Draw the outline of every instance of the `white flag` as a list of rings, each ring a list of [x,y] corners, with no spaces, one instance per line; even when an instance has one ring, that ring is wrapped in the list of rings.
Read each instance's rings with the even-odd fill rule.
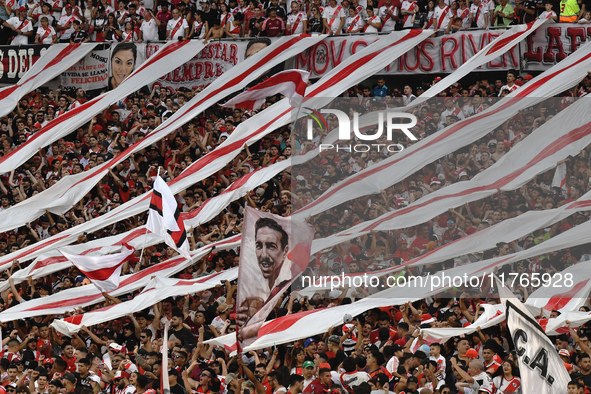
[[[161,236],[165,239],[165,243],[176,250],[187,259],[190,259],[189,244],[184,226],[183,221],[180,217],[181,210],[171,190],[158,174],[155,179],[153,193],[150,204],[148,218],[146,226],[150,231]]]
[[[89,278],[94,285],[102,292],[107,292],[112,291],[118,288],[119,284],[122,266],[136,250],[125,243],[120,253],[115,254],[98,256],[76,255],[59,250],[60,253],[65,257],[85,275]]]
[[[566,182],[567,170],[566,163],[562,163],[557,165],[554,176],[552,184],[552,187],[557,187],[566,190]]]
[[[524,393],[549,394],[567,394],[567,386],[571,379],[553,344],[528,310],[520,300],[496,278],[499,295],[504,306],[507,319],[507,324],[513,340],[519,360],[521,379]]]

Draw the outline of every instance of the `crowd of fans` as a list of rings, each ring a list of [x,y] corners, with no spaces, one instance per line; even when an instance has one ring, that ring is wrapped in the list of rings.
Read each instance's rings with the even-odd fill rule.
[[[484,304],[497,302],[489,282],[479,290],[460,289],[436,298],[371,311],[345,320],[323,335],[234,357],[226,349],[202,343],[207,339],[235,331],[235,283],[227,284],[190,296],[167,299],[139,313],[88,328],[68,339],[48,326],[57,316],[41,316],[1,324],[3,351],[0,355],[1,391],[22,393],[133,394],[160,392],[162,331],[165,322],[172,323],[170,346],[173,368],[167,370],[173,394],[254,393],[374,394],[389,393],[520,393],[519,366],[505,324],[410,352],[413,337],[421,338],[419,327],[460,327],[476,320]],[[590,189],[590,146],[566,161],[567,187],[552,188],[554,170],[539,175],[520,190],[503,192],[449,211],[417,226],[394,231],[372,233],[315,255],[308,269],[316,276],[373,271],[397,265],[452,241],[531,210],[548,210],[576,200]],[[65,215],[48,214],[24,226],[0,236],[0,256],[13,252],[103,214],[151,189],[158,169],[167,182],[223,142],[252,113],[215,106],[160,141],[120,164]],[[67,137],[42,150],[16,170],[0,178],[0,212],[48,188],[66,176],[83,172],[106,161],[149,133],[196,94],[185,89],[171,95],[164,90],[140,91],[107,110]],[[491,166],[532,132],[591,89],[591,77],[587,76],[571,91],[525,109],[480,140],[430,164],[379,194],[352,200],[313,218],[317,238],[325,237],[409,204],[450,184],[465,181]],[[319,197],[330,186],[385,159],[390,153],[378,150],[348,154],[329,150],[311,162],[286,170],[230,205],[214,219],[188,232],[192,249],[241,233],[244,205],[286,216]],[[246,149],[223,169],[177,195],[184,212],[194,210],[244,175],[317,147],[328,130],[315,129],[315,140],[298,139],[290,127],[282,127]],[[413,110],[419,121],[411,131],[420,140],[456,122],[482,112],[500,98],[524,85],[532,78],[508,72],[506,78],[455,84],[440,96]],[[0,151],[3,156],[24,143],[46,123],[87,100],[82,89],[72,92],[35,92],[22,99],[11,115],[0,119]],[[415,276],[527,249],[588,220],[588,212],[580,212],[549,227],[488,250],[409,271]],[[351,99],[345,109],[362,113],[406,105],[438,79],[417,86],[391,86],[381,77],[374,86],[361,84],[342,95]],[[591,387],[591,350],[586,326],[552,339],[571,373],[570,393],[584,393],[584,386]],[[2,308],[86,284],[85,275],[72,268],[12,287],[1,295]],[[318,293],[309,298],[287,293],[269,318],[349,303],[381,288]],[[589,244],[543,255],[502,268],[502,272],[554,273],[591,258]],[[239,250],[215,251],[176,276],[189,279],[238,266]],[[161,244],[145,249],[142,260],[124,266],[124,274],[144,269],[174,256],[177,252]],[[78,244],[131,230],[147,221],[144,213],[101,230],[79,236]],[[525,300],[536,288],[516,286],[512,290]],[[133,295],[115,298],[105,293],[105,304],[125,301]],[[3,273],[5,279],[25,265],[16,261],[11,270]],[[404,135],[396,135],[397,142],[405,146],[412,144]],[[146,9],[159,9],[158,4],[142,4]],[[172,12],[182,8],[188,6],[181,1]],[[127,12],[122,1],[118,10]],[[338,124],[329,116],[328,125]],[[279,15],[277,7],[269,16]]]
[[[99,42],[132,42],[195,39],[209,39],[265,36],[270,37],[306,33],[326,33],[331,35],[388,32],[405,29],[430,29],[447,32],[470,28],[486,29],[492,26],[505,26],[530,22],[537,18],[549,18],[558,22],[588,24],[591,20],[591,13],[586,0],[476,0],[470,2],[466,0],[337,0],[303,0],[293,1],[267,0],[262,4],[255,0],[209,1],[175,0],[171,2],[159,0],[54,0],[43,1],[31,0],[1,0],[0,5],[0,44],[22,45],[37,43],[45,44],[94,41]]]

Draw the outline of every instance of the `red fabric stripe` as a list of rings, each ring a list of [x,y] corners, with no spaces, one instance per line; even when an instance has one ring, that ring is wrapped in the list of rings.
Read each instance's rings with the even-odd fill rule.
[[[132,75],[137,73],[141,71],[149,66],[171,54],[179,49],[183,47],[191,41],[188,40],[181,41],[176,41],[171,44],[162,50],[158,52],[151,57],[138,68]]]
[[[576,209],[591,206],[591,201],[589,200],[585,200],[587,201],[580,201],[574,202],[568,205],[565,209]]]
[[[99,269],[94,271],[87,271],[83,270],[78,267],[81,272],[91,280],[102,281],[108,280],[113,274],[128,258],[125,258],[117,265],[113,267]]]
[[[140,228],[142,229],[138,229],[134,230],[120,241],[115,244],[116,245],[121,245],[126,244],[142,235],[144,235],[149,231],[145,228]]]
[[[233,107],[238,108],[246,109],[250,110],[254,110],[255,104],[256,104],[256,100],[245,100],[238,103],[233,104]]]
[[[65,257],[61,256],[54,256],[46,259],[40,260],[36,263],[31,271],[32,272],[41,268],[51,265],[61,263],[68,261]]]
[[[66,318],[63,320],[71,324],[80,325],[82,321],[84,315],[82,314],[78,315],[77,315]]]
[[[162,197],[159,195],[155,193],[152,193],[150,205],[153,205],[159,209],[161,214],[162,214],[163,205],[162,204]]]
[[[134,282],[166,269],[171,268],[185,260],[184,256],[183,257],[175,258],[163,263],[158,264],[143,270],[120,282],[118,289],[120,289]],[[103,296],[100,294],[94,294],[75,298],[68,300],[63,300],[33,307],[25,310],[26,311],[32,311],[56,308],[72,306],[78,306],[95,300]]]
[[[304,82],[304,92],[306,85],[303,80],[301,73],[297,71],[285,71],[287,72],[282,72],[269,78],[261,83],[247,90],[246,92],[252,92],[274,87],[279,84],[283,83],[290,82],[299,87]]]
[[[303,317],[323,310],[322,308],[313,310],[302,312],[295,314],[287,315],[277,319],[275,319],[264,325],[258,332],[258,339],[265,335],[282,332],[289,329]]]
[[[39,250],[49,246],[63,239],[68,237],[70,235],[64,235],[54,238],[48,238],[47,240],[36,243],[33,247],[24,251],[23,251],[14,258],[19,260],[24,259],[31,254]]]
[[[550,311],[555,310],[559,310],[563,308],[567,303],[571,301],[574,296],[583,288],[586,286],[589,281],[589,279],[583,281],[578,283],[572,288],[567,291],[562,293],[556,294],[550,298],[549,302],[542,308]]]
[[[527,28],[523,31],[522,32],[518,32],[510,36],[504,38],[500,40],[496,40],[493,45],[485,55],[489,55],[501,49],[513,40],[527,33],[532,27],[535,22],[536,21],[533,21],[527,24]]]
[[[40,260],[36,263],[35,264],[31,271],[32,274],[34,271],[47,266],[56,264],[68,261],[65,257],[61,256],[53,256],[42,260]],[[89,249],[81,253],[81,255],[85,255],[90,253],[101,249],[101,247],[99,247],[95,248]]]
[[[94,294],[85,296],[74,298],[75,299],[57,301],[40,305],[24,310],[25,311],[34,311],[65,307],[78,307],[89,302],[92,302],[100,298],[102,298],[102,294]]]

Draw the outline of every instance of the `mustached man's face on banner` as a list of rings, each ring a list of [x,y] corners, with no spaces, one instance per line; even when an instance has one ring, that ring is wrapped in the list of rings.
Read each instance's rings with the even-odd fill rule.
[[[288,251],[288,245],[287,240],[282,240],[283,236],[281,232],[267,227],[261,227],[256,234],[256,254],[259,266],[264,277],[269,283],[269,287],[272,288],[276,279],[278,276]]]

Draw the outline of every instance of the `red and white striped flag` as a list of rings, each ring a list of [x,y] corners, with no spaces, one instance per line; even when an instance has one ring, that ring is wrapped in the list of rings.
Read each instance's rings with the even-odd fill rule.
[[[102,292],[107,292],[112,291],[118,288],[122,266],[136,250],[125,243],[120,253],[110,255],[100,256],[74,255],[60,250],[61,253],[75,266]]]
[[[181,211],[179,206],[171,190],[158,174],[155,180],[153,192],[149,208],[149,214],[146,226],[150,231],[163,237],[166,244],[178,251],[182,255],[190,260],[189,244],[187,239],[183,221],[180,217]]]
[[[562,163],[557,165],[554,176],[552,184],[553,189],[555,187],[560,188],[565,190],[567,189],[566,184],[567,170],[566,163]]]
[[[237,108],[245,108],[251,110],[255,110],[261,107],[264,103],[266,98],[277,94],[281,94],[288,98],[291,106],[296,107],[301,106],[307,85],[309,76],[309,72],[301,70],[288,70],[279,73],[238,95],[223,105],[224,107]]]

